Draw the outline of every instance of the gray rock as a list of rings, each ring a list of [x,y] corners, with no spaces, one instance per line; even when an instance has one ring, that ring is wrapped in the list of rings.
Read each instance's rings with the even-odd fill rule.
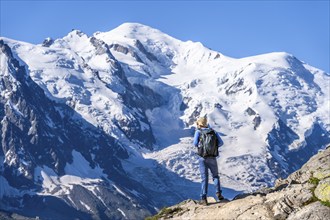
[[[330,219],[330,208],[323,205],[319,202],[315,202],[313,203],[308,205],[302,208],[298,211],[294,213],[293,213],[286,219],[291,220],[300,220],[304,219],[317,220],[321,220]]]
[[[249,116],[256,115],[256,113],[252,108],[248,107],[246,110],[246,111]]]
[[[45,47],[50,47],[54,42],[55,41],[51,38],[47,38],[43,41],[42,46]]]
[[[288,176],[287,180],[290,181],[294,180],[301,183],[308,182],[311,177],[312,177],[316,178],[320,180],[330,176],[330,168],[329,170],[330,164],[330,149],[329,147],[320,153],[311,157],[308,163],[304,164],[301,168],[290,175]]]
[[[330,219],[330,208],[324,205],[315,198],[312,192],[320,190],[322,196],[317,192],[314,194],[320,199],[324,199],[323,195],[328,198],[324,191],[330,187],[329,179],[326,175],[330,166],[329,153],[330,155],[330,148],[329,148],[313,157],[299,170],[291,175],[286,179],[277,181],[277,186],[273,188],[263,189],[251,194],[245,194],[235,197],[233,201],[210,202],[208,206],[201,206],[196,201],[190,200],[185,201],[177,205],[167,208],[174,211],[169,216],[163,213],[162,217],[158,215],[159,219],[249,219],[273,219],[280,220],[289,219],[293,220],[308,219]],[[316,178],[317,175],[320,179]]]

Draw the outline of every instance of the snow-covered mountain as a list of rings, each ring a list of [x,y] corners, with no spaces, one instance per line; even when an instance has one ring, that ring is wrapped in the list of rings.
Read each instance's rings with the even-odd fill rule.
[[[126,23],[111,31],[89,36],[75,29],[62,39],[47,39],[41,44],[35,45],[2,37],[0,41],[1,54],[0,67],[0,126],[2,134],[0,156],[0,209],[32,217],[75,218],[87,219],[94,218],[124,219],[142,218],[163,206],[173,204],[188,198],[198,198],[200,184],[197,159],[192,142],[196,117],[207,115],[211,126],[220,133],[225,143],[220,151],[219,164],[221,181],[225,196],[230,198],[242,191],[252,191],[264,186],[272,185],[276,178],[284,177],[297,169],[321,148],[330,143],[330,75],[299,60],[292,55],[282,52],[273,53],[238,59],[231,58],[191,41],[183,42],[145,25]]]

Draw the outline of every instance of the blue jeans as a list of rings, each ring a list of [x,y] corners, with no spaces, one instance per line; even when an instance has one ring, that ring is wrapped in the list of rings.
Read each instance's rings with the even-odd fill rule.
[[[210,157],[206,158],[200,157],[199,160],[199,165],[202,182],[201,183],[201,198],[203,199],[207,197],[208,185],[208,170],[210,169],[213,179],[216,191],[216,192],[220,192],[220,183],[218,171],[217,161],[215,157]]]

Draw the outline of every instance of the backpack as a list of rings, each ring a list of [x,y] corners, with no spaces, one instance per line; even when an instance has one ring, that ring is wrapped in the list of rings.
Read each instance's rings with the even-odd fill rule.
[[[218,150],[218,139],[216,133],[213,129],[209,128],[207,129],[201,129],[200,131],[199,142],[198,151],[198,155],[202,157],[217,157],[219,153]]]

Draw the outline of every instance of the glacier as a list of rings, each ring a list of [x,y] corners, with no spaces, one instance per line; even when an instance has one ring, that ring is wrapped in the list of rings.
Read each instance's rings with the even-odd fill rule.
[[[238,59],[229,57],[205,47],[199,42],[181,41],[153,28],[138,23],[126,23],[109,32],[96,32],[90,37],[78,29],[59,39],[48,39],[37,45],[0,37],[1,55],[0,111],[2,138],[0,156],[0,177],[1,195],[0,210],[13,211],[33,217],[42,211],[28,211],[23,206],[17,211],[18,204],[28,204],[34,202],[45,205],[49,199],[67,210],[76,210],[72,215],[82,218],[142,218],[166,205],[170,205],[189,198],[197,199],[199,195],[200,180],[196,153],[191,143],[197,117],[207,115],[211,126],[219,133],[224,141],[218,160],[221,184],[225,197],[232,198],[239,193],[253,191],[273,184],[277,178],[284,178],[297,169],[313,155],[330,143],[330,75],[284,52],[275,52]]]

